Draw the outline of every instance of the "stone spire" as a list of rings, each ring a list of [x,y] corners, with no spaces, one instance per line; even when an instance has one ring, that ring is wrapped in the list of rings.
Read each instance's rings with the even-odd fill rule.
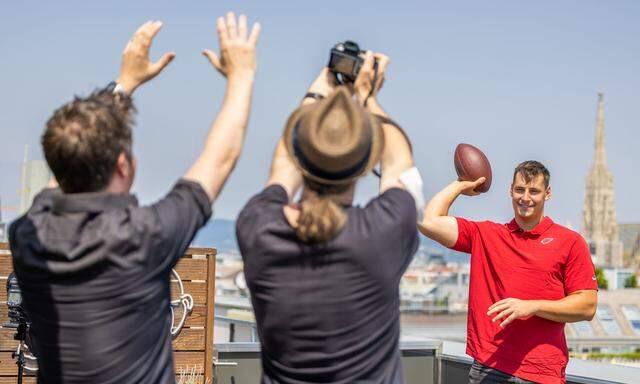
[[[604,167],[606,170],[606,156],[605,143],[604,130],[605,126],[604,115],[604,95],[601,91],[598,94],[598,100],[596,120],[596,127],[595,150],[595,155],[593,167]]]
[[[606,163],[604,106],[604,95],[599,92],[596,122],[596,129],[594,161],[586,179],[586,187],[583,213],[582,232],[591,245],[592,256],[596,256],[596,263],[600,265],[619,267],[623,267],[622,244],[619,238],[619,231],[616,216],[613,176]]]

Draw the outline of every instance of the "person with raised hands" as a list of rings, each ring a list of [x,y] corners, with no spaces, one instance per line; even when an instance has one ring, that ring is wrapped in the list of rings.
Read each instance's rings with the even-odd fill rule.
[[[399,281],[418,247],[415,201],[400,177],[414,166],[409,142],[378,104],[377,97],[389,59],[378,54],[378,75],[374,76],[374,54],[369,52],[353,87],[336,86],[336,77],[326,67],[310,86],[300,106],[289,116],[284,133],[277,144],[266,188],[251,199],[242,210],[236,222],[237,239],[244,262],[244,270],[255,313],[262,354],[262,383],[400,383],[404,382],[399,345]],[[356,181],[370,172],[380,161],[382,177],[380,194],[363,207],[352,205]],[[300,201],[293,201],[301,188]]]
[[[139,28],[125,48],[120,73],[115,83],[84,98],[78,97],[56,110],[47,123],[42,139],[43,151],[57,182],[36,196],[30,210],[11,225],[9,234],[15,272],[22,290],[23,304],[31,320],[32,348],[38,358],[38,383],[175,383],[170,331],[171,320],[169,279],[172,268],[183,254],[198,230],[212,215],[211,205],[220,192],[240,153],[249,114],[256,67],[255,49],[260,29],[258,23],[248,32],[247,18],[230,13],[217,21],[220,49],[220,56],[207,49],[204,53],[215,68],[227,78],[226,92],[222,107],[212,126],[202,152],[193,165],[164,198],[150,206],[140,207],[130,192],[137,164],[132,152],[132,93],[142,84],[156,77],[174,58],[174,53],[166,53],[155,63],[149,57],[150,47],[162,24],[156,21],[147,22]]]

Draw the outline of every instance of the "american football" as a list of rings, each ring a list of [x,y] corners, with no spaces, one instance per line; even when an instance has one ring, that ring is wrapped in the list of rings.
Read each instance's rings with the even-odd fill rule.
[[[489,161],[483,152],[475,146],[469,144],[461,143],[456,147],[454,157],[454,165],[459,179],[465,181],[474,181],[481,177],[485,177],[486,181],[475,189],[478,192],[484,193],[490,189],[492,178],[492,171]]]

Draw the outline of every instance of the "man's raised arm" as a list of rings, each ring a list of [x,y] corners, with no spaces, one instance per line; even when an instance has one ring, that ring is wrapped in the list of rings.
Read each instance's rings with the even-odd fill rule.
[[[149,21],[139,27],[127,44],[122,55],[122,59],[120,73],[116,82],[120,91],[130,95],[141,85],[156,77],[175,57],[175,53],[171,52],[166,53],[155,63],[150,61],[149,53],[153,40],[162,27],[162,22],[158,21]]]
[[[485,181],[484,176],[474,182],[460,181],[455,181],[436,194],[425,207],[422,221],[418,223],[418,228],[421,233],[447,247],[453,247],[457,241],[458,235],[458,228],[457,221],[454,217],[448,216],[448,212],[455,199],[461,194],[472,196],[479,194],[473,190]]]
[[[380,193],[392,187],[406,188],[400,181],[400,176],[406,171],[413,167],[413,157],[411,151],[411,145],[404,133],[396,126],[378,103],[377,96],[385,80],[385,72],[389,63],[389,58],[385,55],[368,51],[365,56],[363,65],[354,84],[354,91],[356,98],[370,113],[379,117],[381,122],[384,138],[384,145],[381,157],[381,170]],[[377,64],[377,75],[375,74],[374,63]]]
[[[211,200],[215,200],[235,165],[242,148],[251,105],[251,99],[256,68],[256,58],[255,51],[261,25],[255,23],[249,33],[246,15],[242,15],[236,20],[234,13],[229,13],[225,19],[221,17],[217,19],[217,28],[220,46],[220,56],[209,50],[202,52],[220,73],[227,78],[227,86],[224,100],[221,110],[213,123],[205,143],[204,149],[199,157],[184,177],[201,184]]]

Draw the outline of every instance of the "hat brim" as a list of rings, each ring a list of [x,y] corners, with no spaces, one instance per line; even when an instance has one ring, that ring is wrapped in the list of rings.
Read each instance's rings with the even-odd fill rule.
[[[300,170],[304,177],[321,184],[328,185],[342,185],[350,183],[354,180],[369,173],[375,166],[379,162],[384,144],[384,134],[380,122],[373,115],[366,111],[365,112],[372,130],[371,139],[371,148],[368,160],[362,171],[343,179],[336,180],[323,178],[309,172],[301,163],[295,154],[293,143],[293,133],[294,129],[298,123],[308,112],[312,110],[315,104],[304,105],[295,110],[290,116],[285,126],[283,137],[286,148],[290,156],[299,170]]]

